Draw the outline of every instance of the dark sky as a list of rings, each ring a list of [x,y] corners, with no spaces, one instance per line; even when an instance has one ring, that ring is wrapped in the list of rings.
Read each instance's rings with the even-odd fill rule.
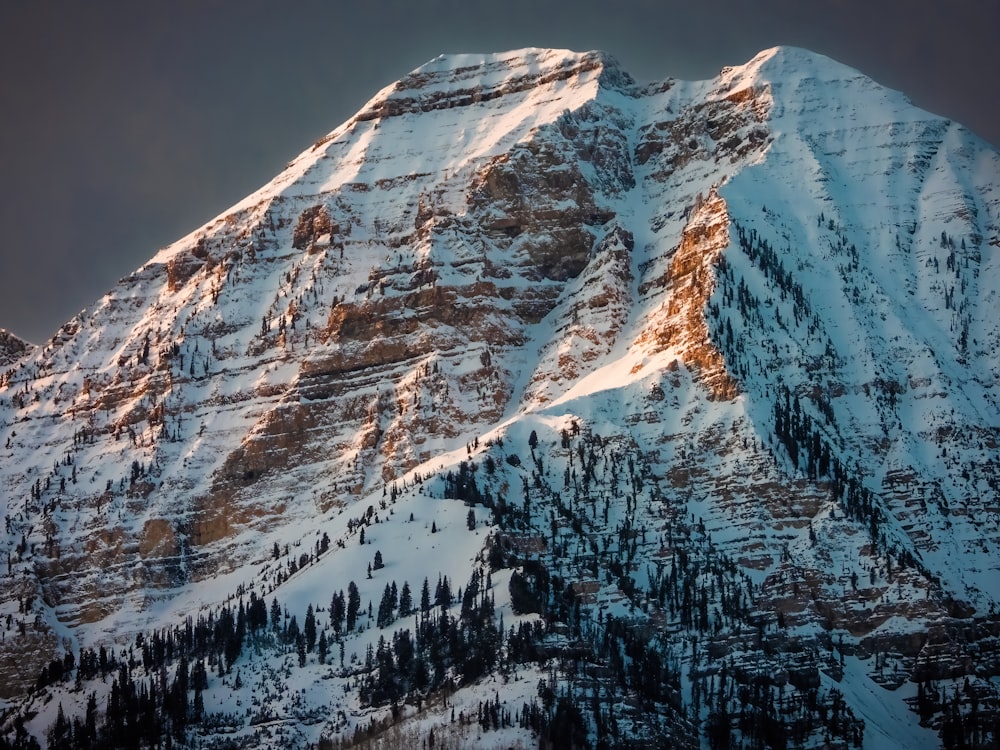
[[[605,49],[638,80],[711,77],[724,65],[745,63],[759,50],[779,44],[797,45],[827,54],[908,95],[916,104],[962,122],[993,144],[1000,144],[1000,0],[828,0],[822,3],[799,0],[626,1],[432,0],[353,3],[305,0],[175,0],[171,2],[18,0],[3,6],[0,27],[0,325],[38,344],[163,246],[193,230],[270,179],[294,156],[356,112],[376,91],[439,53],[499,51],[529,46]]]

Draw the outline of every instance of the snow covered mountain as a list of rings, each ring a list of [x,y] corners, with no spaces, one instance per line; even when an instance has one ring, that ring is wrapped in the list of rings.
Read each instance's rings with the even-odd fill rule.
[[[163,250],[37,348],[11,357],[0,382],[0,486],[6,566],[0,594],[0,705],[6,746],[138,746],[169,735],[174,746],[262,747],[430,744],[453,746],[805,746],[919,747],[997,742],[1000,602],[1000,249],[1000,153],[959,125],[921,110],[852,69],[801,49],[770,49],[708,81],[638,85],[604,53],[530,49],[501,54],[440,56],[393,84],[229,212]]]

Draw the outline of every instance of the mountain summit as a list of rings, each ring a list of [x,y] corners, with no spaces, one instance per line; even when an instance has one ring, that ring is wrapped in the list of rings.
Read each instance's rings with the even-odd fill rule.
[[[150,746],[167,735],[179,747],[395,746],[419,742],[480,747],[818,745],[901,747],[996,743],[1000,516],[1000,253],[1000,153],[959,125],[921,110],[854,70],[808,51],[780,46],[705,81],[638,84],[605,53],[530,49],[499,54],[440,56],[385,89],[253,195],[156,255],[38,347],[13,358],[0,378],[0,461],[6,564],[0,595],[0,716],[8,745]]]

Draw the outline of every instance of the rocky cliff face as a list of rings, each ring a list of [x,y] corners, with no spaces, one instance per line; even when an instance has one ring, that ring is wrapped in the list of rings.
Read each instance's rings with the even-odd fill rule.
[[[637,85],[604,54],[542,50],[438,58],[376,95],[359,114],[297,157],[279,177],[227,213],[159,253],[35,351],[8,360],[0,403],[7,582],[1,593],[0,687],[5,698],[21,697],[52,658],[102,644],[114,645],[249,594],[326,605],[331,594],[317,577],[287,577],[304,562],[339,579],[364,579],[357,529],[404,547],[411,585],[442,570],[464,582],[476,558],[512,581],[496,605],[520,623],[534,611],[545,624],[544,653],[566,656],[566,631],[593,668],[586,680],[550,675],[567,691],[596,696],[613,658],[593,645],[626,622],[656,644],[671,695],[645,724],[611,688],[596,715],[633,723],[638,736],[691,744],[749,731],[728,714],[741,690],[790,691],[771,722],[816,740],[831,725],[795,702],[834,699],[850,709],[834,735],[851,743],[862,719],[905,745],[954,728],[944,707],[951,680],[967,679],[995,711],[998,493],[1000,262],[987,241],[998,233],[1000,155],[961,127],[924,112],[848,68],[798,49],[774,49],[709,81]],[[319,691],[343,713],[336,723],[300,720],[291,731],[302,742],[351,732],[368,700],[337,690],[360,673],[352,666]],[[387,509],[446,528],[443,547],[415,542],[411,531],[388,532]],[[537,606],[526,608],[515,575],[535,575]],[[492,526],[464,530],[465,500]],[[474,698],[485,689],[456,670],[453,681]],[[477,496],[456,479],[479,466]],[[352,632],[346,647],[363,651],[373,635]],[[898,708],[873,714],[868,690]],[[247,658],[246,670],[270,670],[268,657]],[[367,580],[363,595],[377,601],[382,588]],[[335,544],[319,555],[320,532]]]
[[[33,346],[15,335],[5,330],[0,329],[0,366],[8,367],[16,362],[21,358],[27,355],[32,350]]]

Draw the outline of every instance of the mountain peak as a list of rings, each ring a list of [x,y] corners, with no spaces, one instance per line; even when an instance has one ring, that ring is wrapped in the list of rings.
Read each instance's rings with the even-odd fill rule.
[[[795,85],[804,79],[826,82],[855,79],[869,80],[857,71],[824,55],[803,48],[792,46],[777,46],[761,51],[744,64],[722,68],[719,78],[729,89],[735,91],[749,85],[759,85],[775,83],[782,86]]]
[[[492,53],[451,53],[441,54],[415,69],[410,75],[440,73],[454,73],[461,72],[476,75],[497,68],[538,72],[570,68],[586,61],[603,61],[609,58],[606,52],[596,51],[579,52],[566,49],[528,47]]]
[[[585,88],[599,81],[605,85],[626,86],[633,82],[608,53],[593,51],[580,53],[561,49],[525,48],[506,52],[483,54],[442,54],[419,67],[403,78],[385,88],[364,107],[356,119],[363,120],[474,104],[536,87],[549,85]]]

